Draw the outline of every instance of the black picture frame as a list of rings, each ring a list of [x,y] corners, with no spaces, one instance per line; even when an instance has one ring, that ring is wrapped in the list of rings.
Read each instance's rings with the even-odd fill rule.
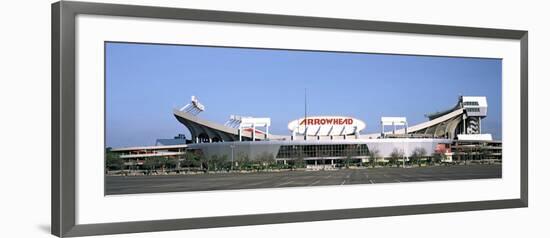
[[[53,3],[51,9],[52,24],[51,53],[52,69],[51,73],[52,111],[51,119],[52,125],[51,180],[52,184],[51,199],[51,234],[63,237],[174,230],[283,223],[404,215],[496,209],[528,207],[528,31],[419,24],[326,18],[233,12],[130,5],[62,1]],[[369,31],[476,37],[499,39],[511,39],[520,41],[521,107],[521,167],[520,198],[503,200],[479,201],[365,208],[245,215],[127,222],[91,224],[76,224],[75,184],[75,141],[76,137],[75,124],[75,17],[80,14],[169,19],[252,24]]]

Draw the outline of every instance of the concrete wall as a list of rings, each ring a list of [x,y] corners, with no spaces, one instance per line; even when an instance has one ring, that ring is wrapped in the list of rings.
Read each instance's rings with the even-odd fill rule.
[[[394,149],[404,152],[406,156],[410,156],[415,148],[424,148],[428,155],[432,154],[438,143],[450,143],[450,140],[442,139],[415,139],[411,138],[403,139],[390,139],[359,139],[337,140],[311,140],[305,141],[301,140],[293,141],[259,141],[253,142],[249,141],[237,142],[202,143],[188,145],[190,149],[201,149],[206,157],[215,156],[225,156],[230,159],[233,151],[234,160],[246,154],[249,159],[253,160],[267,153],[276,156],[281,145],[312,145],[319,144],[367,144],[369,150],[377,149],[381,157],[389,157]]]

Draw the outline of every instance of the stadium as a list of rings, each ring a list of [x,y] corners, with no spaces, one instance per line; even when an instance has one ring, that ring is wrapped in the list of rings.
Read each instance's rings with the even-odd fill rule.
[[[501,142],[493,140],[492,135],[482,133],[482,119],[487,116],[488,103],[485,96],[460,96],[456,104],[447,110],[426,115],[427,121],[409,127],[406,117],[380,117],[381,132],[377,133],[363,133],[367,125],[360,119],[346,116],[334,115],[321,116],[304,114],[304,116],[288,123],[289,135],[270,134],[271,117],[252,117],[233,115],[224,123],[213,122],[200,117],[200,113],[206,110],[206,106],[199,102],[198,97],[192,96],[191,102],[179,109],[172,110],[174,118],[189,130],[191,138],[180,135],[172,139],[159,139],[155,146],[109,149],[125,160],[125,165],[140,168],[148,158],[162,157],[167,158],[175,158],[184,162],[187,154],[193,154],[208,158],[221,158],[231,162],[231,166],[243,160],[255,161],[272,160],[279,164],[291,164],[300,161],[309,169],[327,169],[340,167],[344,164],[360,164],[375,159],[385,163],[393,158],[403,164],[419,151],[423,151],[422,156],[427,158],[437,155],[441,156],[441,161],[450,163],[463,160],[501,160]]]

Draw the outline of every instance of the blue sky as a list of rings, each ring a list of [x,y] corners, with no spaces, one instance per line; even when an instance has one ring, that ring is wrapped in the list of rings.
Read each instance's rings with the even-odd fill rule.
[[[270,131],[275,134],[289,134],[287,123],[304,115],[304,88],[308,93],[308,115],[338,115],[355,117],[366,122],[367,128],[363,133],[380,131],[379,121],[381,116],[406,116],[410,125],[426,121],[425,114],[450,108],[455,105],[459,95],[472,96],[487,96],[489,107],[488,115],[482,122],[483,133],[492,133],[494,138],[501,139],[501,60],[468,58],[322,52],[165,45],[118,43],[106,43],[106,146],[111,147],[153,145],[157,138],[171,138],[180,132],[189,136],[187,129],[172,116],[172,109],[181,107],[188,103],[193,94],[207,107],[199,116],[223,124],[231,114],[272,118]]]

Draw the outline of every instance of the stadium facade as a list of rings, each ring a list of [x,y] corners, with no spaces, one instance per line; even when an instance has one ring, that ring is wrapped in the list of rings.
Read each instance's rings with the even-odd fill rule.
[[[443,160],[448,162],[468,156],[501,159],[501,141],[493,141],[491,134],[482,134],[482,119],[487,117],[487,97],[460,96],[455,106],[447,110],[427,115],[428,121],[412,126],[408,125],[406,117],[381,117],[380,122],[382,130],[378,133],[362,134],[367,125],[360,119],[344,116],[307,116],[288,122],[289,135],[276,135],[269,132],[272,120],[268,117],[259,118],[231,115],[224,124],[214,122],[204,119],[198,115],[207,108],[193,95],[190,103],[180,109],[173,110],[174,117],[190,131],[191,138],[187,139],[180,135],[172,139],[159,139],[156,146],[111,149],[126,159],[129,164],[138,165],[149,157],[168,156],[177,157],[183,160],[186,153],[196,153],[202,156],[224,158],[234,161],[242,159],[252,160],[273,159],[280,163],[291,163],[299,159],[304,161],[308,167],[335,167],[345,162],[365,162],[372,158],[372,151],[376,153],[379,158],[383,160],[393,156],[397,153],[402,156],[401,161],[406,161],[415,151],[422,150],[429,156],[436,153],[443,154]]]

